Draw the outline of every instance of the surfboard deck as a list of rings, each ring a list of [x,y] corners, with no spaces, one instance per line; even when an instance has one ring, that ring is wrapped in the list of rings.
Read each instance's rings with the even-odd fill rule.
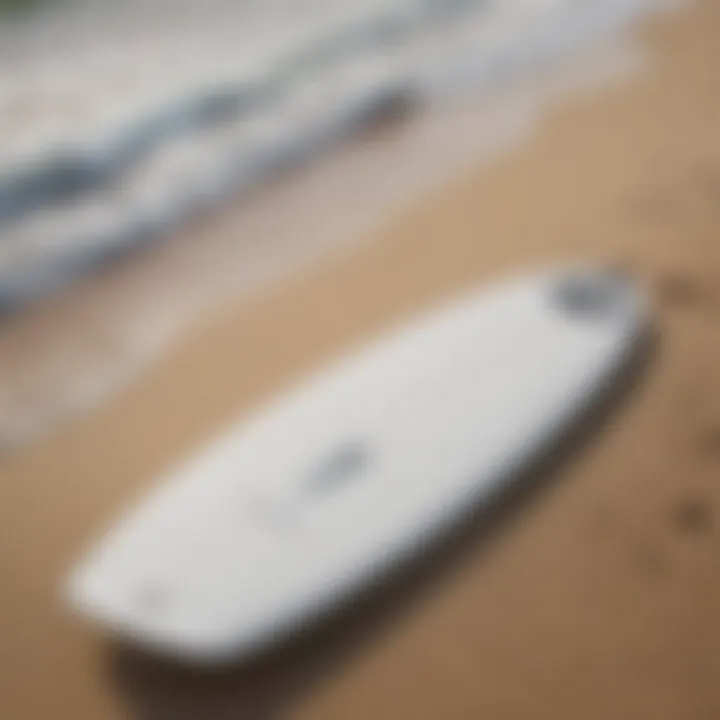
[[[230,429],[169,476],[92,550],[70,577],[69,596],[77,610],[149,649],[203,664],[245,657],[347,601],[374,579],[408,558],[512,480],[598,403],[631,360],[649,321],[643,295],[629,280],[611,272],[582,268],[559,268],[512,279],[475,291],[347,356]]]

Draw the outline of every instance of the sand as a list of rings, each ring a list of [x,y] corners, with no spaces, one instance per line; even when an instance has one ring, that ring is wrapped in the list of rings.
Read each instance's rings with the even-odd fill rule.
[[[647,30],[655,64],[638,81],[572,102],[554,113],[527,143],[489,168],[467,173],[374,236],[316,270],[233,307],[206,323],[119,396],[40,443],[6,456],[0,462],[0,580],[0,717],[16,720],[68,717],[74,720],[281,717],[313,719],[562,718],[706,719],[720,715],[717,523],[720,457],[720,243],[720,4],[705,0]],[[490,533],[470,541],[427,582],[362,612],[296,650],[217,678],[198,678],[123,652],[67,613],[57,593],[64,573],[88,540],[178,458],[216,429],[349,344],[486,277],[541,261],[591,256],[625,263],[656,295],[659,346],[637,385],[603,427],[544,481],[543,488]]]

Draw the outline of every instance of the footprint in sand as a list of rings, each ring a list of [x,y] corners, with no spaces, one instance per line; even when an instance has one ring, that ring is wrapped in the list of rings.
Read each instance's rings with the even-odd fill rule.
[[[611,548],[615,559],[622,558],[628,558],[634,572],[641,576],[650,580],[658,580],[668,575],[671,569],[668,556],[662,550],[646,538],[638,535],[631,525],[620,522],[616,513],[607,506],[603,505],[593,508],[588,518],[588,525],[595,537],[607,548]]]
[[[651,578],[660,578],[668,574],[670,570],[668,558],[658,548],[648,545],[641,545],[634,551],[634,558],[637,569],[642,575]]]
[[[698,442],[699,446],[704,455],[710,458],[720,460],[720,422],[704,429],[699,433]]]
[[[707,390],[703,388],[694,388],[677,396],[674,409],[675,419],[679,421],[687,433],[688,448],[693,460],[712,461],[720,461],[720,413],[716,412],[712,406],[708,406]]]
[[[679,533],[688,536],[700,536],[705,534],[712,529],[714,522],[714,512],[710,503],[705,499],[697,497],[684,499],[674,506],[672,513],[672,521],[674,526]]]
[[[705,161],[698,163],[691,168],[690,172],[695,190],[700,193],[701,198],[705,203],[707,210],[713,212],[717,212],[720,201],[720,164]]]
[[[677,194],[669,190],[656,188],[631,198],[627,203],[625,209],[627,215],[630,219],[643,225],[657,226],[675,220],[682,215],[683,210],[678,201]]]
[[[708,300],[703,283],[691,274],[683,272],[674,272],[666,274],[659,278],[657,285],[658,293],[661,303],[670,307],[679,308],[702,308],[707,304]]]

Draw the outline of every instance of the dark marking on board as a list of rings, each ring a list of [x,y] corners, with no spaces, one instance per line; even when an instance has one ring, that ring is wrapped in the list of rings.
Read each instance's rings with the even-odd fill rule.
[[[334,449],[306,481],[306,486],[311,493],[323,495],[352,480],[357,479],[368,463],[370,454],[366,444],[358,441],[347,441]]]

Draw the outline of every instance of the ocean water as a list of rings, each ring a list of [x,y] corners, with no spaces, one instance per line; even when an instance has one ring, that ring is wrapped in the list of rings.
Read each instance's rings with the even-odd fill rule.
[[[573,92],[633,75],[647,59],[627,35],[636,19],[667,4],[653,0],[393,0],[387,2],[271,0],[262,2],[135,0],[121,5],[104,0],[78,0],[0,25],[0,309],[6,312],[0,328],[0,444],[30,440],[107,397],[216,307],[309,268],[371,234],[373,230],[464,169],[477,166],[521,141],[552,105]],[[68,288],[127,257],[133,262],[88,295],[93,312],[70,302],[48,322],[23,325],[23,309],[66,295]],[[404,119],[383,142],[355,142],[355,134],[399,113]],[[198,233],[187,229],[198,215],[224,218],[217,229]],[[145,254],[162,240],[161,252]]]
[[[10,310],[48,293],[157,239],[289,166],[294,166],[399,104],[427,105],[462,91],[477,95],[584,45],[595,37],[629,24],[640,12],[657,5],[656,0],[394,0],[363,2],[344,0],[273,0],[269,2],[174,4],[153,0],[122,5],[75,3],[62,12],[32,16],[0,44],[0,309]]]

